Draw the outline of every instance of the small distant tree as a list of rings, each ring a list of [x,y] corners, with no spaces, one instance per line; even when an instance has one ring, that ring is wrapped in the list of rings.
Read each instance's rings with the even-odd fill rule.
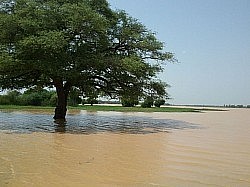
[[[87,104],[91,104],[92,107],[93,105],[94,104],[98,104],[98,100],[97,99],[100,94],[98,89],[92,88],[94,87],[89,87],[85,92],[85,103]]]
[[[7,95],[0,95],[0,105],[10,105],[10,101],[9,100],[6,96]]]
[[[160,107],[160,106],[165,104],[165,100],[163,99],[158,99],[154,101],[154,106],[156,107]]]
[[[0,104],[3,105],[13,105],[18,104],[19,100],[19,97],[21,93],[15,90],[14,91],[10,91],[6,94],[4,95],[0,95]]]
[[[82,99],[80,97],[80,91],[78,89],[74,88],[70,91],[68,101],[68,103],[69,106],[76,106],[81,103],[82,103]]]
[[[21,94],[19,91],[15,90],[8,92],[7,95],[9,98],[11,103],[14,104],[18,102],[18,98]]]
[[[58,100],[56,92],[52,92],[51,96],[49,100],[49,106],[51,106],[55,107],[57,104]]]
[[[149,82],[146,88],[145,87],[146,96],[144,96],[143,101],[141,105],[144,108],[149,108],[153,106],[155,101],[156,101],[156,106],[159,106],[160,102],[160,100],[163,100],[164,102],[165,104],[165,99],[164,101],[163,98],[167,99],[169,98],[167,93],[166,92],[165,88],[168,87],[169,87],[169,85],[159,80],[157,81],[153,81]]]
[[[88,97],[86,101],[88,105],[89,103],[92,107],[94,104],[98,104],[98,100],[96,98],[90,97],[89,98]]]
[[[143,102],[141,105],[142,108],[151,108],[153,105],[154,101],[152,97],[148,96]]]
[[[121,101],[123,107],[133,107],[139,104],[139,101],[137,96],[122,96]]]

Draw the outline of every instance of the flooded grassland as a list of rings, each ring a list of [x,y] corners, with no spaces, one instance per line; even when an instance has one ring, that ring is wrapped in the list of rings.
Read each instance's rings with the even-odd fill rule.
[[[82,112],[69,115],[67,124],[64,126],[53,123],[50,115],[44,114],[17,112],[0,112],[0,186],[133,186],[250,186],[250,110],[244,109],[235,109],[230,111],[220,112],[190,113],[134,113],[102,112],[92,113]]]

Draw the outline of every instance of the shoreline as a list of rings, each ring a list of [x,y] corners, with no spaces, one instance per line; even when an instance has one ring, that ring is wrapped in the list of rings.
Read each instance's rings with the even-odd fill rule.
[[[89,111],[107,111],[128,112],[150,112],[148,113],[157,112],[193,112],[214,111],[226,111],[225,109],[221,109],[209,107],[198,107],[178,106],[165,106],[159,107],[143,108],[139,106],[133,107],[123,107],[120,105],[114,104],[116,105],[110,104],[105,104],[107,105],[100,104],[98,104],[93,106],[87,105],[78,106],[74,107],[69,106],[67,111],[74,111],[74,112],[82,110]],[[27,106],[7,105],[0,105],[0,111],[23,111],[39,113],[39,111],[47,112],[52,113],[54,112],[55,107],[39,106]]]

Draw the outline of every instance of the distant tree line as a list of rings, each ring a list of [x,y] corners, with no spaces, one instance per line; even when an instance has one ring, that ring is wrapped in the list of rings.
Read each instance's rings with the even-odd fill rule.
[[[148,96],[149,97],[146,97],[143,101],[142,100],[141,107],[146,108],[150,108],[154,105],[156,107],[160,107],[160,106],[165,104],[165,100],[161,98],[156,98]],[[122,106],[127,107],[133,107],[139,104],[139,102],[138,97],[134,97],[134,96],[129,97],[125,96],[127,97],[121,97],[121,102]]]
[[[231,108],[250,108],[250,105],[233,105],[229,104],[231,105],[224,105],[224,107]]]
[[[57,95],[55,91],[49,91],[45,89],[38,89],[40,90],[34,89],[31,89],[27,90],[22,93],[18,91],[14,90],[15,91],[10,91],[6,94],[4,95],[0,95],[0,105],[8,105],[33,106],[56,106],[57,102]],[[75,98],[74,99],[74,95],[72,93],[73,97],[69,98],[69,105],[74,106],[72,105],[77,105],[81,100],[79,97]]]
[[[52,90],[32,88],[22,92],[15,90],[7,92],[7,94],[1,95],[0,96],[0,105],[9,105],[32,106],[56,106],[57,104],[57,95],[56,91]],[[87,95],[82,96],[81,92],[77,89],[73,89],[70,93],[69,97],[68,98],[68,105],[71,106],[76,106],[80,104],[88,104],[92,105],[100,103],[107,103],[109,102],[99,101],[98,99],[99,95],[97,94],[91,93]],[[147,98],[142,101],[141,102],[141,107],[145,108],[149,108],[153,106],[158,107],[165,104],[165,100],[160,98],[147,97]],[[120,101],[115,102],[117,103],[121,103],[123,107],[133,107],[137,105],[139,105],[139,101],[138,97],[132,96],[127,96],[120,97]]]

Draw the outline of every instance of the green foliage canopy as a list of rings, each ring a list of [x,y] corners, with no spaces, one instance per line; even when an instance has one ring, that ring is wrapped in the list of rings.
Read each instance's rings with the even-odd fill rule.
[[[106,0],[19,0],[14,1],[4,0],[0,4],[0,89],[11,89],[28,88],[33,86],[46,87],[54,87],[57,89],[58,101],[58,106],[65,107],[69,91],[73,88],[79,88],[83,94],[87,95],[89,90],[97,92],[101,92],[113,97],[121,95],[134,95],[142,97],[150,92],[160,96],[166,95],[165,84],[158,81],[156,77],[158,73],[162,71],[162,66],[161,62],[168,61],[175,61],[174,57],[172,53],[163,51],[163,43],[157,40],[154,33],[149,30],[143,25],[135,19],[129,16],[123,11],[115,11],[110,8]]]

